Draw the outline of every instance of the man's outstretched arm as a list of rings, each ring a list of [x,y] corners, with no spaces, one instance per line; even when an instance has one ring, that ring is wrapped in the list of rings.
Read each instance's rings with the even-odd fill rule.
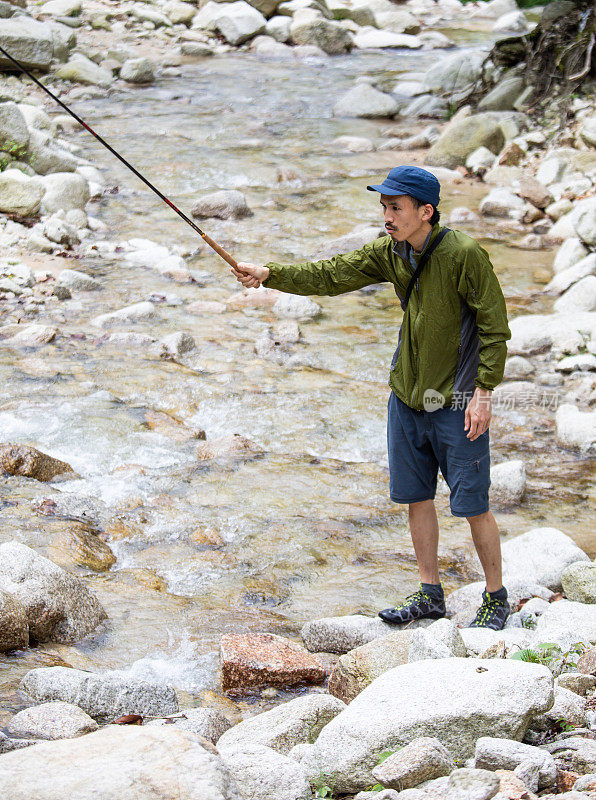
[[[382,237],[359,249],[329,259],[312,262],[304,262],[292,265],[283,265],[273,262],[260,266],[244,262],[239,263],[238,270],[232,268],[232,274],[247,288],[256,288],[262,284],[269,288],[300,295],[327,295],[331,296],[355,290],[374,283],[392,280],[389,255],[392,244],[390,237]]]

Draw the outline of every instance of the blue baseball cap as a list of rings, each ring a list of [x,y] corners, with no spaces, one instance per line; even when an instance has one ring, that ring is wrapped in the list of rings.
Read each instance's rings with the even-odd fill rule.
[[[374,191],[390,196],[395,195],[409,195],[425,203],[429,203],[436,207],[439,203],[440,183],[432,173],[419,167],[411,166],[400,166],[392,169],[381,185],[368,185],[367,190]]]

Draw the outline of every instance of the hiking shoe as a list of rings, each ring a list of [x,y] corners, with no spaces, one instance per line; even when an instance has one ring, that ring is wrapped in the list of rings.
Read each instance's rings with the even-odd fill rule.
[[[406,597],[406,600],[396,605],[395,607],[382,610],[378,614],[385,622],[399,624],[408,622],[423,618],[439,619],[445,616],[446,612],[445,604],[443,594],[438,599],[432,596],[420,587],[416,592]]]
[[[476,627],[489,628],[495,630],[502,630],[510,613],[510,606],[507,599],[495,599],[491,597],[487,590],[482,591],[482,604],[479,609],[474,620],[468,627]]]

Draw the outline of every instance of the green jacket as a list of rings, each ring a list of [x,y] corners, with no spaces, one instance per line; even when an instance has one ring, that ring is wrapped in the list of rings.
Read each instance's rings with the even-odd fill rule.
[[[429,389],[441,393],[445,404],[465,408],[476,387],[492,390],[502,380],[507,350],[506,341],[511,337],[503,294],[487,253],[474,239],[458,231],[449,231],[433,252],[411,294],[400,329],[398,345],[391,364],[389,385],[401,400],[416,410],[429,409],[423,398]],[[390,236],[383,236],[357,250],[329,259],[286,266],[272,262],[265,265],[271,270],[264,286],[299,295],[336,295],[383,281],[392,283],[402,304],[414,270],[408,257],[410,250],[408,243],[394,243]],[[443,228],[437,224],[432,229],[427,247]]]

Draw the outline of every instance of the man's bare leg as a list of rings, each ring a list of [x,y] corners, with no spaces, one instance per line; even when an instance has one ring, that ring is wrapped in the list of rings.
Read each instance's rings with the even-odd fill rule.
[[[496,593],[502,586],[502,565],[499,530],[495,518],[490,510],[482,514],[472,517],[467,517],[471,530],[473,541],[485,574],[487,591]]]
[[[422,583],[440,584],[438,561],[438,552],[439,530],[438,521],[434,501],[431,499],[409,504],[409,525]]]

